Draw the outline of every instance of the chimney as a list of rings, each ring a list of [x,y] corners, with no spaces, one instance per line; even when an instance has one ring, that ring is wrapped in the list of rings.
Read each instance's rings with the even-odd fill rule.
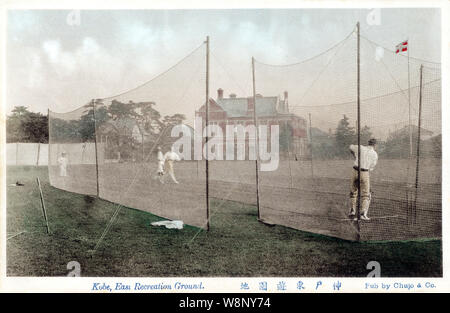
[[[284,91],[284,100],[285,112],[288,113],[289,113],[288,98],[288,91]]]
[[[223,99],[223,89],[219,88],[217,91],[217,98],[218,100]]]
[[[236,98],[236,94],[233,93],[229,95],[229,98]]]

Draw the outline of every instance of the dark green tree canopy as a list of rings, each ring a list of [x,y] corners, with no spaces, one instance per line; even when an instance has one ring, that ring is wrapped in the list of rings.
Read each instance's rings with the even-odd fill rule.
[[[6,125],[6,138],[7,142],[33,142],[48,143],[48,130],[47,126],[48,122],[48,117],[42,114],[29,111],[27,107],[23,106],[16,106],[7,118]]]

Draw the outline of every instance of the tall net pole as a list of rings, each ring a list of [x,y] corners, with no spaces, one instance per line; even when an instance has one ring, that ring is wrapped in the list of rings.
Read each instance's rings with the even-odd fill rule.
[[[409,180],[411,168],[412,164],[411,163],[413,156],[413,145],[412,130],[411,109],[411,98],[410,77],[410,60],[409,56],[410,44],[409,39],[407,39],[408,44],[407,51],[407,59],[408,81],[408,107],[409,121],[408,125],[409,129],[409,157],[407,169],[407,177],[406,182],[408,186],[409,184]],[[407,197],[407,219],[409,216],[409,222],[411,222],[410,216],[411,218],[412,203],[410,206],[409,201]]]
[[[47,156],[48,164],[47,162],[49,180],[51,183],[50,178],[50,169],[49,171],[51,164],[51,146],[50,137],[52,133],[51,129],[50,116],[50,111],[48,107],[47,114],[48,132],[48,147]]]
[[[256,96],[255,75],[255,61],[253,56],[252,58],[252,71],[253,93],[253,104],[254,108],[253,112],[253,116],[255,128],[255,136],[256,136],[255,140],[256,158],[255,162],[256,178],[256,190],[257,214],[258,220],[260,220],[260,213],[259,184],[259,169],[258,165],[259,159],[259,129],[257,121],[256,108]]]
[[[40,141],[38,144],[37,155],[36,166],[39,166],[40,152]]]
[[[95,115],[96,108],[96,100],[93,99],[92,102],[93,117],[94,123],[94,135],[95,151],[95,155],[96,175],[96,183],[97,193],[97,197],[99,197],[99,179],[98,160],[98,154],[97,137],[96,113]]]
[[[422,100],[423,92],[422,94],[423,84],[423,65],[421,65],[420,68],[420,72],[419,93],[419,102],[418,123],[418,129],[416,159],[416,165],[415,190],[414,211],[412,212],[413,218],[413,224],[417,223],[416,222],[416,213],[418,189],[419,179],[420,154],[420,150],[421,130]]]
[[[209,232],[210,226],[210,212],[209,189],[209,155],[208,140],[209,140],[208,136],[209,112],[209,51],[209,35],[206,38],[206,105],[205,110],[206,118],[205,116],[206,130],[205,146],[206,150],[206,164],[205,162],[206,170],[206,205],[207,229]]]
[[[407,46],[408,74],[408,92],[409,112],[409,133],[410,149],[410,153],[409,154],[411,160],[412,156],[413,150],[412,141],[413,143],[412,134],[411,115],[411,97],[410,78],[410,60],[409,56],[410,44],[409,39],[407,39]]]
[[[361,158],[360,125],[360,24],[358,21],[357,26],[357,130],[358,152],[358,190],[357,213],[357,226],[358,236],[357,234],[358,242],[360,239],[360,220],[361,198]]]
[[[142,129],[142,137],[141,135],[142,141],[142,161],[144,165],[145,163],[145,138],[144,129]]]
[[[287,143],[288,155],[288,162],[290,181],[290,188],[294,187],[293,186],[293,182],[291,166],[291,161],[290,163],[291,157],[291,153],[290,148],[292,137],[292,135],[291,135],[289,131],[290,130],[287,119],[286,121],[285,119],[285,126],[286,134],[290,134],[290,135],[286,136],[288,139]]]
[[[309,126],[310,144],[311,149],[310,153],[311,159],[311,176],[314,180],[314,174],[313,157],[313,141],[312,126],[312,122],[311,113],[309,113]]]
[[[37,182],[39,190],[41,203],[42,208],[43,212],[43,214],[46,224],[47,234],[50,234],[50,230],[48,220],[45,204],[43,195],[40,180],[38,176],[37,178]]]

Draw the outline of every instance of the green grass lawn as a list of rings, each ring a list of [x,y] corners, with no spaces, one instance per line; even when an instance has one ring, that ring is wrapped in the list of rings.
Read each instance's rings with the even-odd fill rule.
[[[91,253],[118,205],[95,198],[63,191],[49,186],[46,167],[20,167],[12,166],[7,168],[7,185],[12,184],[18,180],[26,185],[22,187],[7,186],[7,276],[67,276],[67,262],[74,261],[81,263],[81,276],[141,276],[145,277],[166,276],[297,276],[301,277],[324,276],[367,276],[366,264],[371,261],[378,261],[381,265],[381,276],[409,277],[442,276],[442,240],[374,243],[351,242],[304,232],[280,226],[269,227],[256,221],[256,207],[228,201],[211,200],[211,230],[207,232],[187,225],[183,230],[171,230],[161,227],[150,226],[151,222],[161,220],[158,216],[122,206],[114,223],[94,254]],[[48,214],[51,234],[46,233],[36,180],[36,176],[40,178]]]

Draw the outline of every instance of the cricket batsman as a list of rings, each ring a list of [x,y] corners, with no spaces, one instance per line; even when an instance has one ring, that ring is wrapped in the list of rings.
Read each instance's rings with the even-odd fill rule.
[[[160,182],[160,183],[164,183],[162,179],[162,178],[164,174],[164,165],[165,161],[164,156],[162,153],[160,145],[159,147],[158,145],[157,152],[158,150],[157,155],[158,164],[156,178],[158,178]]]
[[[370,177],[369,173],[374,170],[378,160],[378,155],[375,149],[377,143],[375,138],[368,141],[368,146],[360,145],[360,154],[361,158],[360,163],[361,168],[360,173],[361,198],[360,217],[363,220],[370,220],[367,214],[369,209],[371,197],[370,186]],[[350,195],[351,203],[351,207],[349,215],[351,217],[356,215],[356,211],[358,192],[358,145],[350,145],[350,150],[355,158],[355,160],[352,172],[351,187]]]

